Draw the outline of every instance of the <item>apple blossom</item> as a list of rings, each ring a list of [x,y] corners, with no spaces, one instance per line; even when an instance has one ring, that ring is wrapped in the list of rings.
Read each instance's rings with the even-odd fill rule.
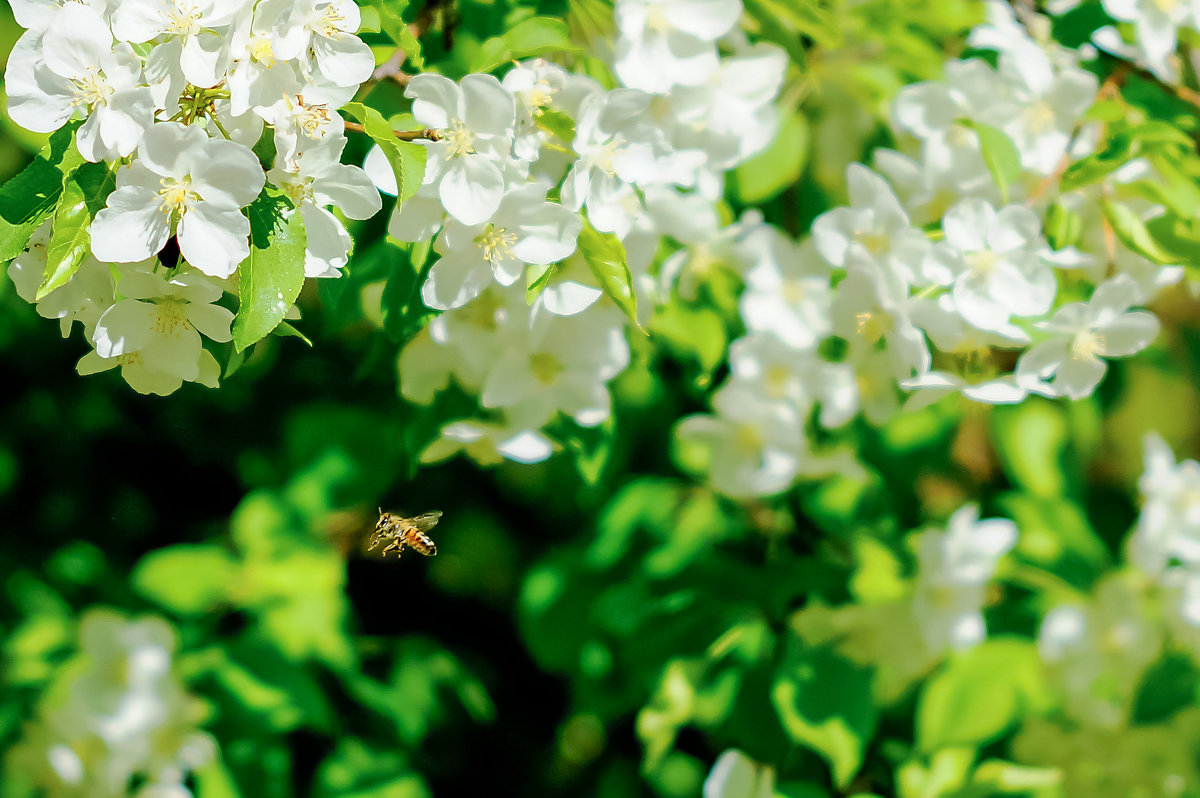
[[[117,189],[109,196],[105,208],[97,214],[91,228],[92,251],[98,259],[116,262],[136,262],[157,254],[170,236],[177,233],[182,257],[207,275],[227,278],[249,253],[249,222],[240,210],[256,198],[266,180],[257,159],[247,147],[228,141],[209,139],[201,129],[170,122],[154,125],[145,135],[133,164],[118,170]]]

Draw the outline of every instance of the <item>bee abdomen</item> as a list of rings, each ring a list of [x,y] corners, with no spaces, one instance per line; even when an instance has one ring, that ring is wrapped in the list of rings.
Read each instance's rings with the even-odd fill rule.
[[[432,556],[437,554],[437,548],[434,542],[425,534],[416,530],[408,530],[405,538],[408,545],[419,553],[425,556]]]

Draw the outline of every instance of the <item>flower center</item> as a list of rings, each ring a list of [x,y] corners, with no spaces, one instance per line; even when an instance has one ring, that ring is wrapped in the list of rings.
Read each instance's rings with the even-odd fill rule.
[[[781,293],[785,301],[790,305],[796,305],[801,303],[806,297],[807,291],[803,281],[798,279],[790,279],[784,281],[781,289]]]
[[[1054,109],[1049,102],[1043,100],[1032,105],[1025,112],[1026,121],[1031,131],[1035,133],[1043,133],[1053,129],[1056,117]]]
[[[254,62],[263,64],[267,68],[272,68],[275,63],[275,57],[271,37],[265,34],[256,34],[248,47],[250,58]]]
[[[469,325],[484,330],[493,331],[497,329],[502,318],[502,302],[492,292],[486,292],[477,299],[462,308],[456,313]]]
[[[345,17],[338,12],[331,2],[325,8],[324,13],[314,27],[314,31],[327,38],[338,40],[344,35],[346,22]]]
[[[182,299],[171,297],[165,297],[156,301],[157,311],[155,319],[155,333],[164,336],[174,336],[180,328],[189,325],[186,315],[187,302]]]
[[[326,132],[326,127],[330,117],[327,104],[306,104],[302,95],[295,95],[294,101],[285,92],[285,99],[290,110],[293,123],[309,138],[319,140],[323,138]]]
[[[1153,5],[1157,7],[1161,12],[1168,13],[1172,11],[1180,4],[1179,0],[1152,0]]]
[[[166,33],[175,36],[192,36],[201,31],[200,21],[203,15],[197,7],[189,3],[185,5],[176,0],[165,10],[166,26]]]
[[[764,383],[765,381],[766,392],[770,398],[777,399],[781,399],[785,397],[787,393],[787,389],[791,376],[789,369],[783,365],[778,364],[770,367],[766,370]]]
[[[460,119],[450,119],[450,126],[445,133],[444,138],[448,143],[446,155],[447,160],[476,152],[473,145],[475,136]]]
[[[753,424],[744,422],[736,425],[733,438],[736,446],[738,450],[746,452],[754,452],[759,451],[763,448],[764,440],[763,436],[759,428]]]
[[[989,274],[994,270],[995,266],[999,259],[996,254],[988,250],[969,253],[965,256],[965,261],[972,272],[977,275],[982,276]]]
[[[615,169],[614,164],[616,153],[621,143],[614,138],[603,145],[592,150],[587,157],[587,161],[591,167],[596,168],[610,176],[615,175]]]
[[[517,242],[517,234],[507,232],[506,228],[498,228],[489,224],[484,233],[477,237],[475,241],[482,250],[484,259],[493,266],[512,257],[509,253],[510,248]]]
[[[289,178],[280,186],[288,197],[292,200],[294,204],[299,205],[304,199],[313,199],[313,178],[302,176],[296,173],[289,173]]]
[[[543,352],[532,355],[530,361],[530,370],[541,383],[552,386],[564,369],[563,364],[553,355]]]
[[[1098,355],[1104,351],[1104,335],[1089,331],[1084,331],[1075,335],[1071,344],[1071,354],[1076,360],[1092,361],[1097,359]]]
[[[187,211],[193,201],[198,199],[199,195],[190,189],[190,177],[185,177],[179,180],[171,178],[164,178],[159,182],[162,187],[157,193],[160,198],[160,208],[164,214],[170,216],[181,215]]]
[[[893,328],[893,320],[890,315],[881,311],[859,312],[855,318],[856,333],[861,336],[870,344],[877,344]]]
[[[886,252],[890,243],[887,235],[874,231],[855,231],[854,236],[854,240],[863,246],[871,253],[875,255],[879,255]]]
[[[648,30],[661,34],[668,32],[672,28],[664,10],[661,4],[656,4],[647,11],[646,26]]]
[[[113,89],[102,74],[97,69],[92,69],[81,77],[70,80],[74,90],[75,98],[71,104],[86,107],[90,110],[99,104],[104,104],[109,96],[113,93]]]

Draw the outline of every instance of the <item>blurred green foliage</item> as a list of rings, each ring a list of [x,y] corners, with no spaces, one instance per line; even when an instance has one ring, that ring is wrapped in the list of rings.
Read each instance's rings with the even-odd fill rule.
[[[87,349],[76,333],[66,342],[0,279],[0,520],[0,751],[15,745],[46,687],[73,652],[79,613],[95,604],[166,616],[180,634],[177,671],[199,697],[220,755],[193,778],[198,798],[417,798],[458,794],[695,797],[716,755],[731,745],[776,768],[778,796],[826,796],[1151,795],[1169,772],[1200,794],[1191,752],[1200,741],[1196,666],[1168,651],[1139,683],[1131,728],[1069,736],[1032,639],[1047,609],[1085,596],[1120,557],[1120,543],[1134,519],[1141,432],[1158,426],[1183,455],[1196,454],[1200,423],[1194,412],[1160,418],[1155,407],[1198,407],[1200,344],[1195,301],[1179,295],[1165,313],[1171,343],[1163,353],[1114,368],[1100,395],[1072,405],[1036,400],[984,413],[944,402],[875,430],[860,422],[844,438],[861,454],[865,476],[802,485],[773,503],[731,504],[682,477],[669,458],[671,421],[702,406],[705,391],[723,369],[737,289],[718,274],[652,318],[653,343],[634,340],[635,364],[617,381],[614,425],[574,437],[571,451],[544,464],[480,469],[461,461],[419,468],[416,457],[463,396],[441,397],[433,408],[411,407],[395,396],[395,355],[425,317],[413,294],[429,250],[385,241],[386,213],[353,227],[357,250],[348,275],[300,295],[301,329],[315,344],[268,336],[245,355],[223,352],[228,377],[216,392],[190,384],[167,401],[133,394],[114,373],[79,379],[72,364]],[[732,218],[751,207],[796,234],[840,196],[845,165],[888,138],[881,114],[900,84],[935,77],[980,17],[980,3],[897,0],[826,4],[749,0],[752,31],[793,55],[780,134],[770,149],[735,172],[725,213]],[[939,521],[970,498],[1018,523],[1022,537],[987,611],[992,640],[943,663],[908,663],[914,630],[894,624],[886,609],[903,594],[914,567],[903,533]],[[453,77],[543,52],[578,57],[567,35],[595,27],[594,2],[428,4],[439,18],[417,47],[404,23],[418,10],[393,0],[365,4],[364,36],[384,60],[399,46]],[[358,551],[379,507],[409,514],[444,509],[434,561],[362,559]],[[46,142],[0,117],[0,179],[16,174]],[[399,89],[382,82],[370,94],[373,107],[403,113]],[[1081,181],[1106,169],[1120,138],[1071,176]],[[7,52],[19,32],[7,8],[0,10],[0,47]],[[856,637],[840,625],[852,605],[870,633]],[[25,784],[0,777],[0,795],[24,796]],[[597,241],[598,272],[619,258]],[[361,160],[369,141],[355,138],[346,157]],[[1096,777],[1109,764],[1126,780]],[[1003,179],[1005,153],[990,158]]]

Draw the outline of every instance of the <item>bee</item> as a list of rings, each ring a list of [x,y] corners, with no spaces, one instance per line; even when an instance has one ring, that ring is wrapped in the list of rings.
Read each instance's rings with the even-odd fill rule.
[[[409,518],[392,513],[385,513],[380,509],[380,517],[370,540],[368,550],[373,549],[381,543],[388,541],[381,553],[384,557],[390,551],[395,550],[399,558],[407,545],[424,556],[432,556],[437,554],[436,545],[426,533],[436,525],[443,514],[440,510]]]

